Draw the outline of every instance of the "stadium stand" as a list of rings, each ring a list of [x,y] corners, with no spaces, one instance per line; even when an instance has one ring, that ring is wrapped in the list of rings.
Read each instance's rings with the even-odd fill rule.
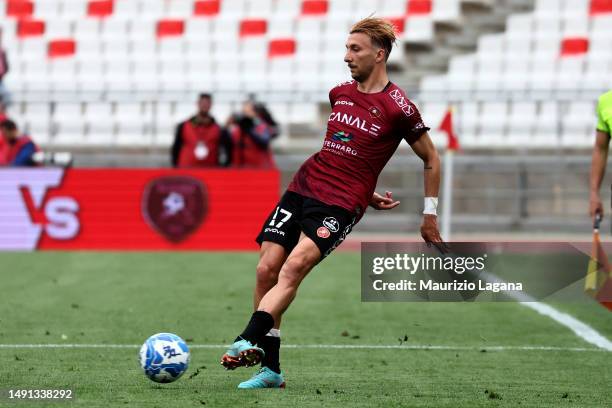
[[[506,32],[480,36],[476,53],[451,57],[448,74],[423,77],[421,95],[426,99],[433,94],[448,90],[478,102],[458,105],[464,147],[510,147],[522,145],[532,148],[569,147],[591,147],[594,139],[595,107],[597,95],[612,87],[612,0],[536,0],[534,12],[508,16]],[[441,120],[447,104],[434,101],[424,103],[425,116],[434,123]],[[491,102],[491,99],[500,99],[500,94],[510,96],[503,102]],[[561,104],[552,101],[567,101]]]
[[[10,113],[45,145],[76,146],[103,145],[168,146],[173,125],[194,109],[189,102],[198,91],[206,90],[219,95],[214,112],[222,121],[246,94],[254,92],[276,108],[277,119],[284,125],[319,125],[319,102],[326,102],[328,89],[348,76],[342,56],[347,31],[354,19],[375,13],[390,19],[398,29],[399,43],[390,60],[400,83],[412,47],[430,47],[436,40],[438,27],[464,25],[463,6],[477,4],[496,12],[494,0],[128,0],[0,0],[5,47],[13,66],[5,84],[17,97]],[[578,96],[591,96],[611,85],[610,64],[612,53],[612,0],[537,0],[534,12],[510,15],[504,33],[479,35],[476,53],[452,56],[447,74],[425,76],[419,98],[428,123],[437,124],[448,106],[448,99],[459,101],[458,114],[464,147],[511,147],[521,140],[533,147],[589,145],[594,103],[573,100]],[[561,90],[569,103],[561,108],[545,99]],[[503,102],[487,103],[499,93],[515,96]],[[530,114],[523,98],[531,98],[536,114]],[[563,118],[561,132],[554,118]]]

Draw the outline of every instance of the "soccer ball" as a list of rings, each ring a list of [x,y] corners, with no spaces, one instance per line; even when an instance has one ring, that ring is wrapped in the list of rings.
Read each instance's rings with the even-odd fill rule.
[[[185,341],[175,334],[167,333],[158,333],[148,338],[141,348],[139,355],[140,364],[145,374],[150,380],[160,383],[167,383],[174,382],[184,374],[188,367],[190,358],[190,353]]]

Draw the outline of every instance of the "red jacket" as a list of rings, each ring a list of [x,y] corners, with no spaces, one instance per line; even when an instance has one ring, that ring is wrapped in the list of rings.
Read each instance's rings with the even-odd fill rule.
[[[221,129],[212,118],[210,124],[203,124],[198,121],[196,116],[178,125],[177,131],[173,148],[173,165],[180,167],[210,167],[219,165],[219,150],[221,135]]]
[[[35,144],[29,136],[24,135],[17,138],[14,143],[8,143],[2,136],[2,142],[0,142],[0,165],[21,165],[19,166],[28,165],[36,165],[31,161],[31,157],[25,162],[16,164],[14,163],[22,149],[27,145],[31,143],[33,146],[33,152],[40,151],[39,147]]]
[[[275,164],[273,156],[269,146],[273,131],[271,127],[262,121],[254,126],[250,132],[243,130],[238,126],[233,126],[230,130],[230,134],[232,147],[231,164],[234,167],[265,168],[275,168]],[[255,141],[258,139],[259,143]]]

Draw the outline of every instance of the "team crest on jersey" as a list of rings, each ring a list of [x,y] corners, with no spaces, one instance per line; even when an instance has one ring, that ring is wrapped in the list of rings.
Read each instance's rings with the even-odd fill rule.
[[[324,227],[319,227],[317,230],[317,236],[324,239],[328,238],[331,234],[328,228]]]
[[[412,106],[406,97],[402,95],[399,89],[393,89],[389,94],[390,96],[402,110],[406,116],[410,116],[414,114],[414,110]]]
[[[368,109],[368,110],[372,118],[380,118],[381,114],[381,113],[380,109],[375,106],[373,106]]]

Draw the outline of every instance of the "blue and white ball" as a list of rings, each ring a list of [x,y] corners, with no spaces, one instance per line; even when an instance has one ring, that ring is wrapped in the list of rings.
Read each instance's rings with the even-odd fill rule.
[[[174,382],[184,374],[188,367],[190,359],[190,353],[187,345],[184,340],[175,334],[167,333],[159,333],[148,338],[141,348],[139,355],[140,364],[146,376],[154,382],[163,383],[167,383]]]

